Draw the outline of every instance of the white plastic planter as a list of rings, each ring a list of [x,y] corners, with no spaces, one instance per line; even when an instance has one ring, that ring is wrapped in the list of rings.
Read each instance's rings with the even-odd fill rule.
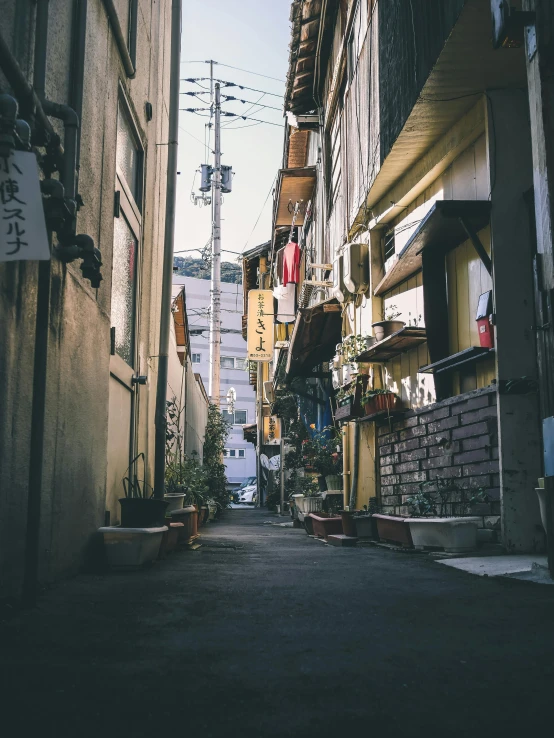
[[[98,530],[103,536],[106,559],[110,568],[137,568],[153,561],[157,558],[164,532],[169,529],[165,526],[155,528],[135,528],[103,527]]]
[[[166,515],[170,515],[171,513],[175,511],[183,508],[184,504],[185,497],[185,493],[169,493],[164,495],[164,498],[168,503],[166,510]]]
[[[297,507],[299,511],[305,514],[313,512],[318,512],[322,510],[322,499],[318,497],[307,497],[296,495],[294,495],[294,500]]]
[[[477,517],[461,517],[451,518],[407,518],[415,549],[432,548],[442,548],[449,553],[463,553],[476,549],[478,525],[481,519]]]

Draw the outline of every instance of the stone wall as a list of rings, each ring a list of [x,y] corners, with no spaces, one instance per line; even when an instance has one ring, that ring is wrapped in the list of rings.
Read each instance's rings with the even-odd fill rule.
[[[498,443],[496,390],[491,387],[468,393],[407,413],[402,419],[382,422],[377,429],[377,441],[381,487],[381,502],[384,513],[407,515],[406,499],[418,492],[422,483],[427,483],[426,489],[434,491],[436,479],[451,479],[461,488],[469,491],[481,488],[486,491],[490,502],[477,504],[474,508],[475,514],[483,515],[483,527],[496,530],[499,526],[500,504],[499,452]]]

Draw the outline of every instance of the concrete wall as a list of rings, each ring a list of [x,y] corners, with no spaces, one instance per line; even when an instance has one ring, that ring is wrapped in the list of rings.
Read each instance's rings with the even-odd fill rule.
[[[77,232],[90,235],[103,254],[102,283],[96,291],[82,277],[78,262],[66,266],[54,259],[52,266],[48,359],[40,559],[40,579],[45,583],[78,570],[94,530],[103,523],[106,492],[110,367],[110,310],[117,99],[123,95],[135,124],[145,157],[145,181],[139,268],[141,286],[138,297],[139,320],[137,373],[148,374],[149,384],[137,391],[137,448],[147,454],[147,475],[151,477],[155,384],[159,306],[165,194],[166,148],[155,144],[167,140],[171,3],[167,0],[155,3],[139,1],[136,78],[131,80],[126,77],[102,0],[89,0],[88,4],[79,191],[85,203],[78,215]],[[23,573],[29,465],[35,463],[29,454],[37,283],[37,264],[20,262],[0,265],[0,400],[4,420],[0,430],[0,569],[2,596],[18,596]],[[58,103],[70,103],[72,3],[51,0],[46,94]],[[2,1],[1,30],[27,74],[31,67],[34,3]],[[146,122],[145,101],[153,103],[154,120]]]

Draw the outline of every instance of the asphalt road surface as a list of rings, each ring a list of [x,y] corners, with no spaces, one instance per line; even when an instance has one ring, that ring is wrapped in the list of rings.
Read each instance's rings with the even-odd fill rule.
[[[121,736],[267,737],[406,736],[453,737],[554,735],[554,588],[519,581],[479,578],[441,566],[424,555],[397,553],[377,548],[338,549],[308,538],[302,530],[264,524],[278,517],[259,510],[228,510],[225,519],[203,529],[201,549],[178,553],[142,572],[79,576],[44,593],[37,608],[3,620],[0,631],[0,669],[3,736]]]

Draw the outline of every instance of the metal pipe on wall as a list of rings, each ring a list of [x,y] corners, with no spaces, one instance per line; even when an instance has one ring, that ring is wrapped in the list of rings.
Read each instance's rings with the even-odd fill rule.
[[[136,69],[128,50],[127,41],[120,26],[118,14],[114,4],[113,0],[102,0],[106,12],[115,37],[118,48],[126,74],[128,78],[134,78],[136,73]]]
[[[353,456],[353,465],[350,483],[350,487],[349,510],[355,510],[357,499],[357,493],[359,470],[360,431],[360,425],[358,422],[354,422],[354,433]]]
[[[181,21],[181,0],[172,0],[171,45],[171,68],[169,114],[167,178],[162,288],[159,349],[155,420],[155,451],[154,496],[163,500],[165,489],[166,404],[168,369],[170,323],[172,319],[171,304],[171,297],[173,273],[174,231],[176,202],[179,105],[180,75]]]

